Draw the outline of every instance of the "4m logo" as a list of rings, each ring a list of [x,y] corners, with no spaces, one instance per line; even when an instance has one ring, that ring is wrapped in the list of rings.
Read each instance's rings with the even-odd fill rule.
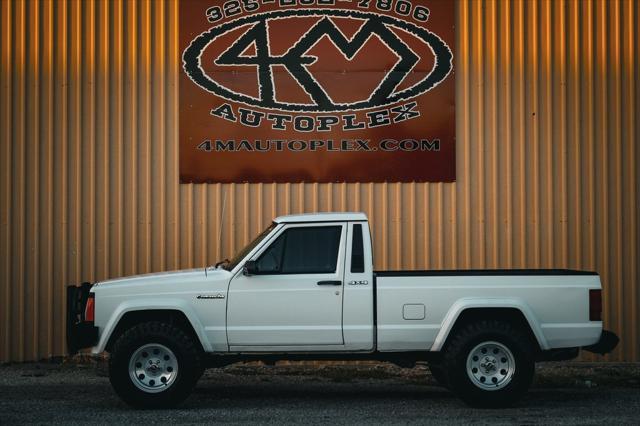
[[[365,110],[393,104],[414,98],[434,88],[446,78],[452,70],[452,54],[448,45],[434,33],[407,21],[376,13],[333,9],[295,9],[257,14],[239,19],[214,27],[195,38],[183,53],[184,70],[192,81],[205,90],[226,99],[255,107],[292,112],[308,112],[321,113]]]

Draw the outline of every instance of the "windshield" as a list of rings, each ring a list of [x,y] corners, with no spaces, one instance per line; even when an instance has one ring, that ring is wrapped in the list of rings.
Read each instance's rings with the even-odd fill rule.
[[[224,264],[224,269],[230,271],[234,269],[246,256],[252,250],[278,225],[274,222],[266,229],[255,238],[251,243],[246,246],[241,250],[225,265]]]

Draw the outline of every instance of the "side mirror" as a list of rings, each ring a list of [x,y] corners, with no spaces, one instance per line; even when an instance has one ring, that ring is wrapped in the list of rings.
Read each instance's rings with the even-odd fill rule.
[[[246,262],[245,263],[243,267],[243,275],[248,276],[254,275],[258,273],[259,271],[258,266],[256,261],[251,260]]]

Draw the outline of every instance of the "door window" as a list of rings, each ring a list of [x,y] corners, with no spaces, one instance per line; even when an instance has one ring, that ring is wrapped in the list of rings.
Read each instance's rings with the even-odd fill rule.
[[[336,271],[337,262],[342,226],[325,226],[323,227],[302,227],[286,229],[276,240],[260,257],[257,261],[258,274],[309,274],[332,273]]]

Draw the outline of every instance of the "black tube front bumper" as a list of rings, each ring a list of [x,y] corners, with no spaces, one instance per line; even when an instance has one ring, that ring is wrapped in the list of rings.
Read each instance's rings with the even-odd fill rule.
[[[79,286],[72,285],[67,287],[67,322],[66,326],[67,338],[67,347],[69,355],[77,353],[79,349],[90,347],[95,345],[98,340],[98,328],[94,326],[93,321],[87,321],[85,317],[85,310],[90,294],[90,290],[92,286],[90,283],[84,283]]]
[[[616,347],[619,342],[619,338],[616,334],[612,332],[607,330],[603,330],[600,338],[598,342],[592,345],[581,348],[590,352],[602,355],[609,353]]]

